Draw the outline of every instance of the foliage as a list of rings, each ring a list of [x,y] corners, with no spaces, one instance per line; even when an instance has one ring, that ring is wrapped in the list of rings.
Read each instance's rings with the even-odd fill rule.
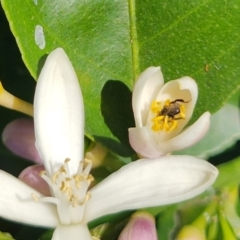
[[[166,1],[162,0],[130,1],[105,0],[95,1],[47,1],[36,0],[14,1],[1,0],[2,8],[0,12],[1,29],[0,42],[0,77],[6,89],[17,96],[26,100],[32,102],[36,80],[47,54],[57,47],[62,47],[70,57],[78,76],[83,91],[86,115],[86,136],[90,139],[100,142],[111,150],[107,156],[107,163],[100,169],[96,170],[96,176],[99,181],[130,160],[130,156],[136,158],[128,142],[128,128],[134,126],[131,104],[131,93],[136,77],[149,66],[161,66],[166,81],[185,76],[191,76],[197,81],[199,88],[199,100],[193,118],[193,122],[205,111],[213,112],[211,131],[198,145],[174,154],[188,154],[206,158],[217,164],[224,162],[219,167],[220,175],[212,190],[192,201],[149,210],[155,217],[159,238],[176,237],[180,229],[188,225],[204,229],[207,239],[215,240],[240,238],[239,223],[239,186],[240,165],[238,145],[230,149],[240,137],[239,104],[240,50],[239,40],[240,34],[239,29],[240,3],[236,0]],[[132,212],[127,212],[101,218],[88,226],[99,234],[99,225],[106,226],[102,234],[102,240],[117,239],[116,233],[111,230],[114,225],[119,233]],[[34,240],[42,236],[40,239],[50,239],[52,232],[8,222],[0,219],[1,231],[11,232],[15,239],[25,239]],[[17,176],[24,167],[33,164],[12,154],[0,143],[0,168]],[[7,123],[24,115],[1,108],[0,128],[1,132]],[[212,221],[204,222],[203,216],[204,210],[208,212]],[[0,233],[0,240],[14,239],[6,234]],[[9,32],[9,23],[13,36]],[[110,221],[112,225],[105,224]]]

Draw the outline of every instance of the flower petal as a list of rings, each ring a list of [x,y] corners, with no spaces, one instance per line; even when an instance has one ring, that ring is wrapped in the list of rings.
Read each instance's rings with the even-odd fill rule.
[[[204,112],[201,116],[197,121],[181,133],[175,137],[167,141],[163,142],[159,144],[159,147],[164,154],[175,151],[183,149],[191,146],[202,139],[208,131],[210,126],[210,118],[211,116],[209,112]]]
[[[154,138],[152,131],[148,126],[144,126],[146,127],[132,128],[130,128],[128,129],[129,133],[129,141],[131,146],[134,150],[136,152],[140,155],[144,157],[152,158],[156,158],[161,156],[165,154],[162,152],[161,151],[157,143]]]
[[[79,161],[83,159],[84,135],[84,113],[82,96],[77,77],[72,65],[64,51],[60,47],[49,54],[38,80],[34,102],[34,117],[36,141],[36,145],[44,162],[45,167],[48,173],[56,171],[66,158],[72,159],[69,163],[70,173],[74,173],[78,168]]]
[[[190,109],[186,114],[186,118],[189,119],[197,101],[198,95],[198,88],[196,82],[191,78],[187,76],[186,76],[179,79],[170,81],[165,84],[164,85],[159,92],[157,96],[157,101],[166,101],[164,100],[169,99],[172,101],[176,99],[182,99],[186,101],[189,101],[188,108],[189,109]]]
[[[152,158],[156,158],[174,151],[180,150],[191,146],[202,139],[206,134],[210,126],[210,116],[211,116],[209,112],[205,112],[196,122],[181,133],[175,137],[170,139],[166,141],[161,141],[157,142],[151,129],[147,126],[139,128],[129,128],[129,141],[131,146],[134,150],[136,152],[140,155],[144,157]]]
[[[146,122],[148,115],[149,111],[149,107],[151,103],[156,96],[162,86],[163,86],[164,82],[162,73],[160,69],[160,67],[150,67],[145,70],[145,71],[141,73],[136,82],[134,86],[132,100],[132,104],[134,115],[136,127],[142,127]]]
[[[174,203],[182,201],[193,197],[201,193],[209,187],[215,180],[218,174],[218,170],[211,164],[203,160],[190,156],[173,156],[169,155],[156,159],[143,159],[129,164],[125,166],[118,171],[112,174],[91,190],[91,197],[86,205],[85,213],[86,221],[90,221],[104,215],[130,209],[136,209]]]
[[[77,240],[81,239],[86,240],[92,240],[92,238],[88,228],[86,224],[74,224],[70,225],[60,225],[56,228],[54,232],[51,240],[67,240],[65,239]]]
[[[0,170],[0,177],[1,181],[0,188],[0,216],[9,220],[15,221],[31,225],[46,227],[56,227],[58,224],[58,217],[56,209],[53,205],[34,201],[31,195],[34,194],[38,197],[44,196],[11,175],[5,172]]]

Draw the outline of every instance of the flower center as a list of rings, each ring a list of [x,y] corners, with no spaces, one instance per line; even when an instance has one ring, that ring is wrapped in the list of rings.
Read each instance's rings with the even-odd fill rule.
[[[41,174],[41,177],[47,182],[52,192],[52,197],[44,197],[40,199],[41,201],[56,204],[58,212],[59,218],[62,224],[68,225],[69,224],[81,223],[83,221],[85,205],[90,197],[90,193],[86,190],[88,190],[89,186],[94,179],[90,172],[92,165],[91,160],[85,159],[79,163],[79,167],[75,175],[70,175],[68,163],[71,159],[66,159],[63,164],[58,171],[53,174],[52,177],[47,176],[46,172],[44,170]],[[33,198],[37,200],[35,195]]]
[[[178,122],[178,120],[185,119],[185,106],[178,102],[187,103],[190,101],[185,101],[182,99],[177,99],[171,102],[168,98],[167,100],[165,100],[164,104],[155,100],[152,102],[151,106],[151,110],[155,115],[155,116],[152,120],[153,124],[152,126],[152,130],[156,132],[164,130],[167,131],[171,131],[177,128]]]

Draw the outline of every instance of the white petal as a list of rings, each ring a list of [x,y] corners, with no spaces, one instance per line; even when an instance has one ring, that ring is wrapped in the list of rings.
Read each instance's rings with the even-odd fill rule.
[[[205,112],[196,122],[181,133],[175,137],[167,141],[157,142],[154,136],[152,130],[148,126],[140,128],[129,128],[129,141],[131,145],[135,152],[144,157],[151,158],[156,158],[169,153],[175,151],[189,147],[193,145],[197,142],[201,140],[207,133],[210,126],[210,112]]]
[[[153,136],[152,130],[147,126],[143,127],[135,128],[130,128],[128,129],[129,133],[129,141],[131,146],[134,150],[136,152],[140,155],[144,157],[151,158],[156,158],[161,156],[165,154],[165,153],[162,152],[159,146],[155,140]]]
[[[186,101],[189,101],[188,107],[192,110],[194,107],[196,103],[198,96],[198,88],[196,82],[191,78],[187,76],[186,76],[179,79],[170,81],[165,84],[164,85],[159,92],[157,96],[157,100],[159,101],[163,101],[169,98],[172,101],[176,99],[182,99]]]
[[[45,167],[49,175],[52,171],[56,171],[66,158],[70,158],[71,160],[69,164],[71,174],[78,168],[78,163],[83,157],[83,153],[84,119],[83,100],[77,77],[72,65],[64,51],[60,47],[49,54],[38,80],[34,102],[34,117],[36,140],[36,145],[44,162]]]
[[[86,221],[90,221],[101,216],[129,209],[135,209],[161,205],[169,204],[185,200],[193,197],[201,193],[209,187],[215,180],[218,174],[218,170],[214,166],[203,160],[190,156],[164,156],[157,159],[145,159],[136,161],[125,166],[118,171],[112,174],[91,190],[91,197],[86,205],[85,213]]]
[[[0,186],[0,216],[9,220],[15,221],[26,224],[39,226],[52,228],[58,226],[58,217],[56,209],[53,205],[34,201],[30,194],[34,194],[33,193],[37,196],[43,196],[35,190],[25,184],[16,178],[9,174],[3,171],[0,171],[0,177],[1,181]]]
[[[73,240],[81,240],[79,239],[86,240],[92,240],[91,234],[90,233],[86,224],[76,224],[74,225],[60,225],[56,228],[54,232],[51,240],[68,240],[66,239]]]
[[[193,145],[204,137],[208,131],[210,126],[210,118],[211,116],[209,112],[204,112],[206,113],[202,114],[200,118],[193,124],[181,133],[175,137],[167,141],[160,143],[159,142],[159,147],[163,153],[163,154],[167,154],[167,153],[183,149],[189,147]]]
[[[136,81],[135,85],[134,86],[132,100],[132,104],[134,115],[136,127],[142,127],[146,122],[150,108],[151,103],[164,83],[162,72],[161,73],[160,67],[149,67],[143,72],[141,74]]]

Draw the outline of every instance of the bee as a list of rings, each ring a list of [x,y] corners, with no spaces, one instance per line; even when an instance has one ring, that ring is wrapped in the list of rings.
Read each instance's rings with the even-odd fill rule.
[[[177,99],[175,100],[170,102],[169,104],[165,105],[164,106],[160,112],[159,111],[159,116],[166,116],[175,120],[184,119],[184,113],[182,111],[182,105],[179,104],[179,102],[186,103],[190,102],[192,100],[186,101],[185,101],[182,99]],[[175,116],[179,114],[181,115],[178,117]]]

